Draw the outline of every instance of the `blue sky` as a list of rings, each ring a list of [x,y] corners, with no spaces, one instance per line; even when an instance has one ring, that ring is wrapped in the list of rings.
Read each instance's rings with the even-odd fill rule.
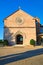
[[[3,29],[4,25],[4,22],[3,21],[5,17],[9,16],[9,15],[17,10],[18,10],[18,9],[20,5],[21,9],[33,16],[36,17],[40,18],[40,23],[43,24],[43,0],[0,0],[0,39],[3,39],[4,27]]]

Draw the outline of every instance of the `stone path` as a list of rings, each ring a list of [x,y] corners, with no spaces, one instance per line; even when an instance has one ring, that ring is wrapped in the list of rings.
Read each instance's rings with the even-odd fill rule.
[[[0,47],[0,65],[43,65],[43,46],[39,46],[33,47],[34,46],[30,47],[32,46],[21,47],[17,47],[11,46],[13,47]]]

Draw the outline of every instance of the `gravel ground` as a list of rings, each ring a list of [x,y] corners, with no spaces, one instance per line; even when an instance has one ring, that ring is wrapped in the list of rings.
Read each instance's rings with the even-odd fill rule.
[[[43,47],[41,46],[39,46],[33,47],[34,46],[30,47],[32,46],[20,47],[16,47],[12,46],[14,47],[0,47],[0,65],[43,65]]]

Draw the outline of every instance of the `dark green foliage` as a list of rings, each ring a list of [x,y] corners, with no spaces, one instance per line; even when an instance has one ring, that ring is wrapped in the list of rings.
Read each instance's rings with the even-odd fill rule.
[[[3,43],[3,40],[0,40],[0,43]]]
[[[3,43],[2,39],[1,41],[0,39],[0,47],[4,46]]]
[[[31,39],[30,42],[31,45],[35,45],[35,40],[33,39]]]
[[[4,45],[8,46],[8,41],[6,40],[4,40]]]
[[[0,40],[0,45],[6,46],[10,45],[9,44],[7,40]]]

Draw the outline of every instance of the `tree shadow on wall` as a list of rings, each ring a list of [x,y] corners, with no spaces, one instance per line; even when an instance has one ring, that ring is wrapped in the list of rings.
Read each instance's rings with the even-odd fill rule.
[[[33,57],[43,54],[43,48],[39,48],[41,49],[32,50],[20,53],[16,54],[13,54],[5,56],[0,57],[0,65],[4,65],[9,63],[14,62],[21,60],[22,60]]]
[[[11,33],[10,28],[5,26],[5,28],[4,37],[7,41],[8,39],[9,45],[14,45],[15,43],[13,41],[14,36],[13,35],[15,34]]]

